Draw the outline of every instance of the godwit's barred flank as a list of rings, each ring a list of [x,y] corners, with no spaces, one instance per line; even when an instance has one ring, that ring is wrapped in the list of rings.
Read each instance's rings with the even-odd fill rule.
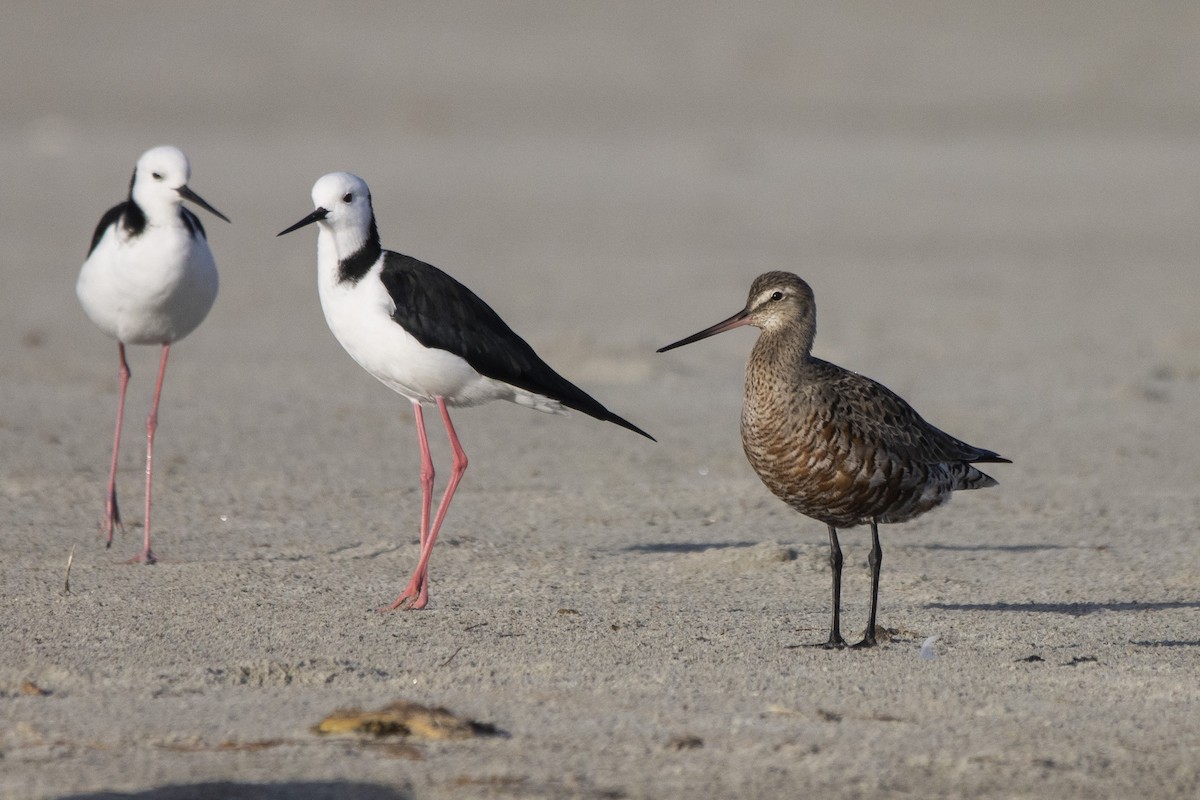
[[[747,324],[761,329],[747,367],[741,431],[745,455],[766,486],[792,508],[829,526],[833,611],[828,647],[846,646],[840,632],[840,595],[842,556],[836,529],[870,522],[872,584],[870,617],[860,648],[876,645],[875,626],[881,559],[878,524],[907,521],[947,501],[954,490],[986,488],[997,482],[971,464],[979,462],[1011,463],[994,452],[969,445],[926,422],[903,399],[876,381],[811,356],[816,327],[814,294],[808,284],[792,273],[770,271],[753,281],[746,307],[726,320],[657,351],[662,352]]]
[[[147,427],[144,539],[143,551],[133,560],[153,564],[156,559],[151,547],[151,487],[154,440],[159,403],[170,345],[193,331],[204,319],[214,303],[218,287],[217,269],[199,218],[181,204],[186,199],[228,222],[227,218],[187,187],[191,167],[185,154],[173,146],[160,146],[147,151],[139,159],[132,177],[128,199],[109,209],[99,221],[75,288],[84,311],[101,330],[118,341],[119,367],[119,399],[103,524],[107,545],[111,546],[114,525],[121,526],[115,483],[125,395],[130,375],[124,345],[161,345],[160,367]]]
[[[424,609],[429,599],[428,565],[437,535],[468,461],[450,419],[448,406],[473,406],[500,399],[553,414],[571,408],[653,439],[649,434],[614,413],[553,370],[479,296],[438,268],[381,246],[368,185],[358,176],[340,172],[322,176],[311,190],[315,210],[278,235],[315,223],[318,227],[318,285],[321,304],[330,329],[349,354],[370,374],[412,402],[421,456],[422,503],[419,560],[408,585],[388,608]],[[422,404],[437,406],[453,451],[452,473],[436,513],[430,521],[434,472],[423,421]]]

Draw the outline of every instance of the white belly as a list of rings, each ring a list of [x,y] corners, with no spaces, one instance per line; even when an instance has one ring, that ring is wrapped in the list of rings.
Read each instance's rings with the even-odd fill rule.
[[[390,388],[411,400],[430,404],[442,396],[452,406],[470,406],[496,399],[513,399],[512,387],[480,375],[462,358],[446,351],[425,347],[390,317],[395,307],[374,270],[356,284],[328,284],[321,280],[319,290],[326,321],[334,335],[353,359],[372,375]]]
[[[189,334],[202,322],[213,305],[218,290],[218,277],[211,251],[202,239],[192,239],[183,228],[147,227],[141,236],[125,242],[114,226],[109,229],[83,266],[76,287],[77,295],[86,313],[101,330],[122,342],[130,344],[156,344],[173,342]]]

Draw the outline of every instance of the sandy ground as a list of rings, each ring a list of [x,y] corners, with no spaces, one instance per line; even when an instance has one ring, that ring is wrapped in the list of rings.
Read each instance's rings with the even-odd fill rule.
[[[0,795],[6,798],[931,797],[1195,797],[1200,790],[1200,274],[1200,14],[1194,4],[729,4],[436,4],[21,4],[0,25],[0,241],[0,531]],[[771,268],[795,270],[814,285],[821,317],[816,353],[884,381],[944,429],[1014,459],[993,471],[1002,484],[902,527],[885,527],[881,620],[893,638],[874,652],[829,652],[797,646],[824,638],[828,610],[825,529],[771,498],[744,461],[736,435],[742,372],[754,335],[746,329],[661,357],[654,349],[740,309],[752,277]],[[315,293],[315,233],[274,234],[309,211],[313,180],[341,168],[371,182],[384,243],[442,266],[481,294],[557,368],[659,438],[657,446],[608,424],[495,405],[455,415],[472,462],[434,556],[432,608],[420,614],[373,614],[401,589],[416,559],[418,464],[410,408],[347,358],[325,327]],[[173,350],[159,427],[155,567],[126,566],[140,539],[142,433],[158,352],[136,348],[119,485],[129,530],[106,552],[97,534],[116,397],[116,348],[83,317],[72,288],[96,219],[122,196],[136,156],[162,142],[190,153],[194,188],[234,221],[205,218],[222,277],[221,296],[205,325]],[[438,705],[498,727],[505,735],[384,747],[315,736],[309,728],[331,710],[398,699]],[[847,531],[846,629],[860,631],[867,601],[866,534]],[[448,464],[444,435],[434,427],[435,457]],[[933,660],[918,657],[921,642],[936,635]]]

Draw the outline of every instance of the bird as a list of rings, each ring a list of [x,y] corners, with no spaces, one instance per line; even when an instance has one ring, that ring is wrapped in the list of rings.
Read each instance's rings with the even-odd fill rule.
[[[769,490],[795,510],[828,526],[832,580],[832,618],[829,639],[818,646],[829,648],[847,647],[840,628],[842,556],[837,529],[870,523],[872,543],[869,559],[872,583],[868,626],[856,649],[876,646],[876,616],[882,555],[878,524],[908,521],[946,502],[953,491],[992,487],[998,482],[972,465],[978,463],[1012,463],[995,452],[967,444],[926,422],[905,400],[875,380],[812,356],[817,317],[812,287],[793,273],[774,271],[759,276],[753,281],[745,308],[721,322],[657,350],[661,353],[746,325],[761,329],[747,365],[741,423],[742,446],[749,463]]]
[[[164,376],[171,344],[188,335],[200,325],[212,307],[218,291],[218,275],[203,225],[195,214],[181,204],[187,200],[229,223],[229,219],[189,188],[190,164],[185,153],[173,146],[157,146],[141,154],[135,166],[127,199],[107,210],[98,223],[76,284],[76,294],[86,314],[98,328],[118,342],[119,390],[116,426],[102,525],[107,547],[111,547],[114,526],[124,530],[117,501],[116,474],[126,391],[131,374],[126,358],[126,345],[161,345],[158,376],[147,426],[144,540],[142,552],[130,561],[151,564],[158,560],[151,547],[151,489],[154,440]]]
[[[468,461],[450,418],[449,409],[503,400],[544,412],[563,414],[566,407],[618,425],[652,440],[650,434],[612,412],[556,372],[477,295],[441,269],[406,255],[382,248],[368,184],[360,177],[346,172],[333,172],[320,177],[312,188],[313,211],[277,235],[283,235],[314,223],[318,224],[317,291],[328,327],[349,355],[372,376],[411,402],[420,451],[422,499],[418,563],[408,584],[394,602],[378,611],[424,609],[429,601],[428,563],[438,534]],[[430,517],[435,473],[423,420],[423,406],[437,406],[453,453],[451,474],[431,524]]]

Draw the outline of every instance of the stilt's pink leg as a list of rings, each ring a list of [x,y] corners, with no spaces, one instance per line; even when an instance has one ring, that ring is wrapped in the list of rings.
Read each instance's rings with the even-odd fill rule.
[[[433,458],[430,454],[430,441],[425,434],[425,415],[421,413],[421,404],[413,400],[413,416],[416,421],[416,440],[421,447],[421,529],[420,546],[421,552],[425,552],[425,543],[430,537],[430,508],[433,504]],[[376,609],[382,612],[389,612],[401,607],[404,602],[417,599],[422,595],[428,596],[428,574],[417,569],[402,592],[390,606]]]
[[[144,548],[142,553],[130,561],[150,564],[156,563],[157,559],[151,549],[151,496],[153,452],[154,436],[156,431],[158,410],[169,352],[169,344],[163,343],[159,371],[151,411],[147,421],[147,446],[145,500],[144,531]]]
[[[435,472],[430,451],[420,402],[412,401],[421,457],[421,470],[422,504],[419,543],[419,552],[423,552],[429,537],[430,516]],[[414,601],[421,596],[428,597],[428,575],[415,570],[409,583],[405,589],[391,605],[376,610],[381,611],[394,610],[410,600]]]
[[[409,585],[389,610],[400,607],[406,600],[411,600],[407,607],[411,610],[420,610],[428,604],[428,581],[427,577],[428,563],[439,531],[448,510],[451,500],[468,464],[468,460],[456,434],[443,397],[438,397],[437,402],[453,452],[453,460],[452,473],[434,519],[426,541],[422,543],[422,549],[420,559]]]
[[[418,401],[412,401],[418,436],[421,458],[421,470],[420,474],[422,493],[422,500],[419,541],[419,547],[423,548],[429,533],[430,519],[435,472],[428,443],[421,405]]]
[[[105,516],[103,522],[103,529],[106,535],[106,547],[111,547],[114,524],[124,532],[124,528],[120,517],[115,484],[124,407],[127,387],[131,374],[126,360],[124,343],[118,342],[120,364],[119,377],[120,384],[116,424],[113,446],[113,451],[107,488]]]

